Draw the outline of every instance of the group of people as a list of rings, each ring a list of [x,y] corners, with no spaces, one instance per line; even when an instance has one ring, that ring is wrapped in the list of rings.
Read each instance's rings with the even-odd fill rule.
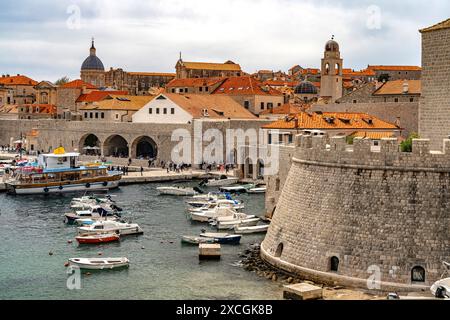
[[[122,166],[124,167],[119,166],[115,167],[113,166],[108,166],[108,171],[117,171],[121,172],[125,175],[128,175],[129,171],[129,167],[127,166]]]
[[[206,173],[208,173],[214,170],[223,172],[224,171],[228,174],[229,171],[235,168],[233,164],[217,164],[216,162],[210,163],[203,162],[200,166],[201,170],[205,170]]]

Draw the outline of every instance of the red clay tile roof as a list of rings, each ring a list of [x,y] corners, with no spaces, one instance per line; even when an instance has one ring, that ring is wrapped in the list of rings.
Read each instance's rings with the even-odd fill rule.
[[[195,62],[184,62],[183,60],[182,65],[183,65],[188,69],[207,70],[228,71],[241,71],[241,68],[239,64],[232,63],[232,62],[221,63],[217,63]]]
[[[126,91],[92,91],[91,93],[85,94],[80,95],[76,101],[77,103],[80,102],[95,102],[100,101],[104,99],[110,95],[126,95],[129,93]]]
[[[420,71],[422,68],[418,66],[391,66],[379,65],[371,66],[369,65],[367,69],[367,70],[380,71]]]
[[[222,77],[212,77],[210,78],[194,78],[178,79],[174,79],[169,82],[166,86],[166,88],[173,87],[192,87],[211,86],[224,81],[228,78]]]
[[[395,133],[391,131],[383,131],[377,132],[379,131],[373,132],[361,131],[357,131],[352,134],[353,137],[364,138],[372,139],[377,140],[384,138],[391,138],[395,137]]]
[[[0,79],[0,84],[9,85],[29,85],[34,86],[38,84],[38,82],[28,77],[21,75],[16,75],[18,76],[2,77]]]
[[[19,107],[32,107],[36,110],[38,107],[39,109],[39,114],[56,114],[57,112],[57,108],[55,105],[49,104],[23,104],[18,106]],[[33,113],[35,113],[34,111]]]
[[[413,95],[421,95],[421,80],[396,80],[394,81],[388,81],[375,91],[374,91],[373,95],[400,95],[404,94],[403,89],[404,84],[407,83],[408,85],[408,93],[406,94]]]
[[[350,129],[367,130],[371,129],[382,130],[398,130],[399,128],[394,124],[387,122],[365,113],[330,112],[316,113],[318,112],[311,113],[301,112],[295,115],[289,116],[285,119],[281,119],[262,127],[266,129],[317,129],[321,130],[334,129]],[[298,119],[298,125],[296,128],[296,123],[295,119]]]
[[[274,80],[268,80],[263,83],[264,85],[268,85],[274,87],[283,87],[285,86],[294,88],[295,87],[301,82],[297,81],[292,81]]]
[[[190,114],[195,118],[204,118],[203,113],[204,109],[208,110],[208,118],[215,119],[256,119],[258,118],[230,97],[226,96],[216,95],[190,94],[185,94],[183,95],[179,94],[165,93],[164,96],[165,96]]]
[[[143,76],[155,76],[170,77],[174,77],[177,75],[174,73],[167,73],[149,72],[126,72],[130,75]]]
[[[372,69],[366,69],[358,71],[354,71],[353,69],[343,69],[343,76],[346,77],[352,77],[357,76],[355,77],[362,76],[375,76],[375,71]]]
[[[263,85],[263,83],[256,79],[250,76],[243,76],[241,77],[230,77],[225,80],[213,93],[214,94],[239,95],[282,95],[281,92],[268,86]]]
[[[65,84],[60,87],[63,88],[73,88],[82,89],[85,85],[87,89],[97,89],[97,87],[91,84],[78,79],[79,80],[74,80]]]

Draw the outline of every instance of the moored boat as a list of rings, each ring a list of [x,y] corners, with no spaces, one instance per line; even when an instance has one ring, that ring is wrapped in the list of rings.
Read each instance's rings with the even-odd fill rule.
[[[223,175],[218,178],[214,179],[210,179],[204,184],[208,187],[220,187],[232,185],[238,183],[239,179],[240,178],[230,177],[225,176],[227,175]]]
[[[242,185],[234,185],[230,186],[220,187],[219,190],[223,192],[244,193],[253,188],[255,188],[255,184],[246,184]]]
[[[269,225],[265,224],[267,225],[246,226],[248,227],[240,226],[235,226],[234,231],[235,229],[235,233],[242,234],[243,234],[264,233],[268,231]]]
[[[252,226],[256,226],[257,224],[260,220],[259,218],[251,218],[247,219],[242,219],[227,221],[217,221],[217,222],[213,224],[219,230],[229,230],[233,229],[237,226],[243,227]]]
[[[158,187],[156,188],[158,191],[160,195],[185,196],[193,196],[199,194],[201,190],[197,188],[183,187],[173,186],[169,186],[171,187]]]
[[[64,214],[66,223],[70,224],[74,224],[77,220],[81,219],[85,219],[88,218],[94,220],[99,220],[104,219],[113,218],[112,220],[117,217],[119,216],[117,212],[104,210],[104,208],[99,206],[94,206],[96,207],[93,207],[89,210],[83,210],[67,213]]]
[[[191,236],[182,236],[181,241],[182,243],[189,244],[194,244],[194,245],[202,243],[215,243],[215,240],[213,239],[201,237]]]
[[[113,242],[121,240],[120,239],[120,235],[116,233],[101,233],[99,234],[82,234],[75,237],[76,240],[81,244],[96,244]]]
[[[222,244],[231,244],[235,245],[239,244],[241,239],[241,235],[230,234],[226,233],[204,233],[200,234],[200,237],[207,239],[213,239],[215,243]]]
[[[96,221],[91,225],[80,227],[78,229],[80,234],[88,233],[111,232],[118,232],[122,235],[138,235],[143,234],[143,230],[138,224],[132,223],[127,223],[112,221],[106,220],[108,221]]]
[[[256,188],[252,188],[247,191],[247,193],[252,194],[256,194],[265,193],[266,191],[266,187],[254,187]]]
[[[112,269],[125,267],[129,267],[129,259],[125,257],[121,257],[117,258],[73,258],[69,259],[69,265],[78,267],[81,269],[97,270]]]

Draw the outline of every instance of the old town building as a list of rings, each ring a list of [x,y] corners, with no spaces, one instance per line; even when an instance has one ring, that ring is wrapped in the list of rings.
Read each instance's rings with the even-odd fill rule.
[[[90,55],[86,58],[82,64],[81,69],[80,77],[84,82],[92,84],[97,87],[102,88],[100,87],[105,87],[105,69],[103,64],[101,60],[97,57],[96,53],[96,49],[94,44],[94,40],[92,40],[92,44],[90,50]]]
[[[91,84],[78,79],[65,84],[57,88],[57,97],[56,101],[57,109],[57,115],[58,119],[75,120],[81,120],[81,115],[77,107],[77,99],[83,94],[88,94],[93,91],[97,91],[99,89],[97,87]]]
[[[184,93],[197,94],[210,94],[216,90],[227,78],[223,77],[213,77],[209,78],[193,78],[175,79],[168,83],[165,91],[168,93],[179,93],[186,94]]]
[[[176,79],[193,78],[223,77],[228,77],[239,76],[243,75],[240,65],[235,63],[231,61],[227,61],[224,63],[217,63],[195,62],[186,62],[180,58],[175,66],[176,70]]]
[[[381,65],[375,66],[368,65],[367,70],[375,72],[375,79],[383,80],[379,78],[384,78],[387,80],[400,80],[404,79],[413,80],[421,80],[421,74],[422,68],[417,66],[396,66],[398,65],[390,66],[385,66]]]
[[[321,83],[320,96],[325,99],[327,99],[331,102],[334,102],[338,99],[342,97],[343,93],[343,59],[341,58],[339,45],[335,40],[334,42],[334,37],[326,43],[325,47],[324,58],[322,59],[321,76]]]
[[[138,72],[127,72],[120,68],[116,69],[111,68],[110,70],[105,73],[105,86],[117,90],[124,90],[133,95],[149,95],[152,88],[164,88],[169,82],[175,78],[175,73]]]
[[[23,75],[18,74],[15,76],[3,75],[0,79],[0,85],[3,85],[4,88],[9,89],[9,92],[6,98],[7,98],[6,104],[33,104],[36,100],[36,91],[34,87],[38,82],[28,77]]]

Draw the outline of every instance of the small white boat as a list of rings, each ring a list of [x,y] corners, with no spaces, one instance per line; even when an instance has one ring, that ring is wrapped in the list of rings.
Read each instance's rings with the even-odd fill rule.
[[[256,226],[257,224],[260,220],[259,218],[252,218],[248,219],[243,219],[227,221],[217,221],[217,223],[212,224],[215,225],[218,230],[229,230],[233,229],[237,226],[243,227],[252,226]]]
[[[232,185],[238,183],[239,179],[240,178],[228,177],[224,175],[223,175],[217,179],[210,179],[204,184],[208,187],[219,187]]]
[[[236,185],[221,187],[218,189],[224,192],[235,192],[233,193],[240,192],[246,192],[251,189],[254,188],[255,188],[255,184],[247,184],[243,185]]]
[[[430,290],[433,295],[437,298],[450,299],[450,278],[445,278],[435,282],[431,287]],[[450,263],[445,262],[441,262],[446,270],[447,271],[443,273],[441,277],[443,277],[445,273],[449,274],[450,276]]]
[[[200,193],[199,190],[195,190],[194,188],[186,187],[182,187],[173,186],[169,187],[158,187],[157,189],[160,195],[164,195],[183,196],[192,196],[196,195]]]
[[[207,202],[201,207],[188,208],[189,213],[190,212],[199,212],[212,211],[217,209],[215,208],[230,208],[236,210],[240,210],[244,209],[244,206],[241,201],[235,200],[230,200],[222,199],[224,200],[219,200],[215,201]]]
[[[90,233],[109,232],[119,232],[120,235],[136,235],[143,234],[143,230],[138,224],[132,223],[127,223],[112,221],[106,220],[108,221],[96,221],[92,224],[87,226],[79,227],[78,230],[80,234]]]
[[[235,226],[234,231],[235,229],[235,233],[244,234],[263,233],[267,232],[269,225],[257,225],[255,226],[244,227],[242,226]]]
[[[207,243],[211,244],[215,243],[215,240],[210,238],[206,238],[193,236],[182,236],[181,241],[182,243],[191,244],[196,244]]]
[[[68,260],[70,265],[79,267],[81,269],[99,270],[110,269],[125,267],[129,267],[129,259],[125,257],[121,257],[117,258],[72,258]]]
[[[235,209],[228,207],[216,207],[215,209],[206,211],[198,212],[190,212],[190,216],[193,221],[203,222],[207,222],[212,219],[219,219],[228,217],[231,219],[235,219],[235,220],[239,218],[247,217],[247,215],[243,213],[238,213]]]
[[[266,187],[254,187],[256,188],[252,188],[247,191],[247,193],[252,194],[258,194],[265,193],[266,191]]]

